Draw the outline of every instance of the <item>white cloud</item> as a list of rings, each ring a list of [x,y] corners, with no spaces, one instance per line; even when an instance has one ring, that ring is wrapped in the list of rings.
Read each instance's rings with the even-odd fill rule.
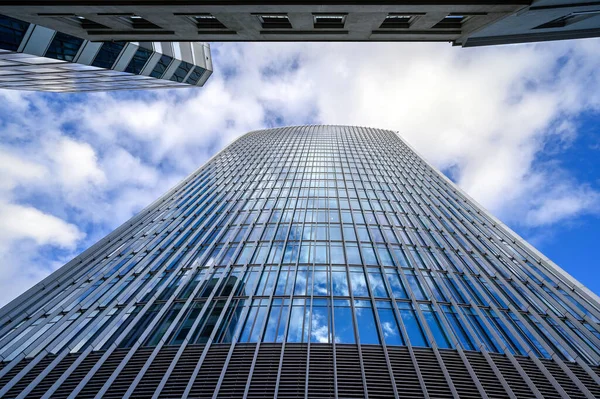
[[[0,202],[0,307],[26,290],[61,265],[54,259],[39,259],[37,253],[41,248],[54,247],[72,251],[76,249],[76,244],[86,235],[76,226],[52,215],[44,213],[35,208],[7,203]]]
[[[105,182],[106,178],[103,171],[98,168],[97,161],[97,157],[94,149],[87,143],[74,141],[74,140],[63,137],[59,140],[51,143],[47,145],[46,150],[48,156],[53,163],[55,173],[62,186],[68,189],[73,189],[77,190],[84,186],[102,184]]]
[[[459,185],[506,222],[532,227],[545,226],[597,211],[600,198],[595,188],[554,165],[550,170],[535,162],[550,142],[558,143],[557,154],[577,139],[577,117],[581,112],[600,109],[600,40],[586,40],[546,44],[472,49],[454,48],[446,44],[360,43],[234,43],[213,45],[215,72],[204,88],[146,93],[97,94],[74,96],[53,96],[0,91],[3,108],[0,112],[1,141],[0,158],[0,212],[18,206],[56,219],[54,226],[64,234],[52,242],[42,231],[30,250],[34,252],[45,245],[84,247],[92,242],[82,240],[83,234],[96,239],[132,215],[199,166],[215,152],[245,132],[269,125],[314,123],[362,125],[396,130],[438,168],[451,168]],[[19,256],[14,245],[9,250],[11,262],[30,266],[35,256]],[[1,234],[16,236],[30,230],[28,226],[3,225]],[[68,226],[77,226],[81,235],[70,231]]]
[[[50,244],[66,248],[73,248],[78,240],[84,236],[75,225],[66,222],[52,215],[46,214],[35,208],[6,203],[0,205],[0,239],[4,244],[21,239],[33,239],[37,245],[46,245]]]
[[[47,174],[47,170],[43,166],[31,161],[15,155],[0,147],[0,175],[3,177],[0,180],[0,192],[9,192],[19,184],[37,180],[44,178]]]

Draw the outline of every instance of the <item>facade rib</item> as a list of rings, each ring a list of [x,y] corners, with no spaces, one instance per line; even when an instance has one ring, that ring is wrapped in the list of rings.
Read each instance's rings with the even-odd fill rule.
[[[336,126],[302,126],[255,131],[241,137],[167,194],[52,275],[0,310],[0,397],[124,397],[277,398],[320,397],[436,397],[591,398],[600,396],[600,306],[595,296],[511,232],[423,160],[392,131],[358,127]]]

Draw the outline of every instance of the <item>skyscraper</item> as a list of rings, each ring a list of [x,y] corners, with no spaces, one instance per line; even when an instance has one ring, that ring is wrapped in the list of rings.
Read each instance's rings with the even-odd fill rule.
[[[208,43],[125,42],[121,41],[94,42],[6,16],[0,14],[0,88],[26,90],[58,92],[71,92],[171,88],[203,86],[212,73],[212,60]]]
[[[285,398],[318,397],[361,398],[421,397],[442,398],[559,398],[600,397],[600,306],[598,298],[485,211],[415,153],[395,132],[361,127],[331,126],[303,126],[254,131],[236,140],[164,196],[0,311],[0,396],[30,398],[103,397]]]

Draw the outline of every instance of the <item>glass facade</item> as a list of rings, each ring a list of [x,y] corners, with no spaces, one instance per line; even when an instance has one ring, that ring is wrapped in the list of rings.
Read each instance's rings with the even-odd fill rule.
[[[206,43],[174,43],[112,41],[101,43],[88,41],[62,32],[50,31],[45,28],[9,17],[0,15],[0,88],[56,92],[100,91],[112,90],[168,88],[202,86],[212,73],[210,49]],[[175,58],[163,54],[163,52],[179,54]],[[67,16],[79,20],[76,16]]]
[[[462,371],[478,395],[487,394],[484,379],[469,362],[469,356],[482,355],[487,367],[498,368],[492,356],[505,360],[534,397],[542,392],[521,362],[530,361],[551,381],[558,368],[583,397],[593,397],[600,388],[600,308],[595,299],[460,192],[453,184],[424,162],[393,131],[341,126],[304,126],[251,132],[234,142],[165,196],[0,312],[0,388],[3,376],[10,375],[0,395],[15,391],[31,393],[51,371],[50,365],[39,371],[40,377],[25,384],[9,370],[41,364],[46,354],[52,354],[57,363],[69,358],[77,365],[101,352],[99,363],[118,353],[127,353],[102,384],[98,396],[107,393],[138,353],[178,353],[165,367],[153,394],[168,386],[180,357],[195,347],[210,355],[219,348],[228,348],[214,389],[227,389],[227,370],[238,368],[230,357],[240,348],[251,348],[249,363],[258,368],[261,353],[271,347],[286,353],[292,350],[333,350],[334,369],[342,372],[341,352],[357,347],[359,375],[366,383],[361,394],[369,395],[370,351],[380,350],[393,396],[402,396],[394,371],[393,354],[408,351],[423,394],[434,397],[418,358],[432,353],[444,369],[443,356],[455,356],[473,371]],[[190,395],[206,367],[200,357],[180,396]],[[91,368],[78,384],[68,385],[72,396],[85,392],[97,371]],[[70,367],[48,384],[47,392],[61,392],[74,368]],[[125,393],[132,396],[154,359],[150,356]],[[516,395],[507,376],[495,375],[507,396]],[[334,373],[330,396],[341,396],[340,376]],[[569,392],[557,379],[550,384],[559,396]],[[451,393],[458,392],[449,371],[445,377]],[[276,380],[282,385],[282,362],[275,365]],[[248,388],[259,374],[248,372]]]

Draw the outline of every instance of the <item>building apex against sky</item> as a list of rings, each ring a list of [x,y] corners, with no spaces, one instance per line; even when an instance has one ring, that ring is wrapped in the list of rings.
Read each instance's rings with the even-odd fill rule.
[[[389,0],[319,1],[269,1],[215,0],[209,1],[165,0],[0,0],[0,5],[4,14],[89,40],[162,41],[445,41],[466,47],[475,46],[592,37],[600,35],[600,11],[598,3],[587,0],[472,0],[452,1],[448,0],[394,1]]]

